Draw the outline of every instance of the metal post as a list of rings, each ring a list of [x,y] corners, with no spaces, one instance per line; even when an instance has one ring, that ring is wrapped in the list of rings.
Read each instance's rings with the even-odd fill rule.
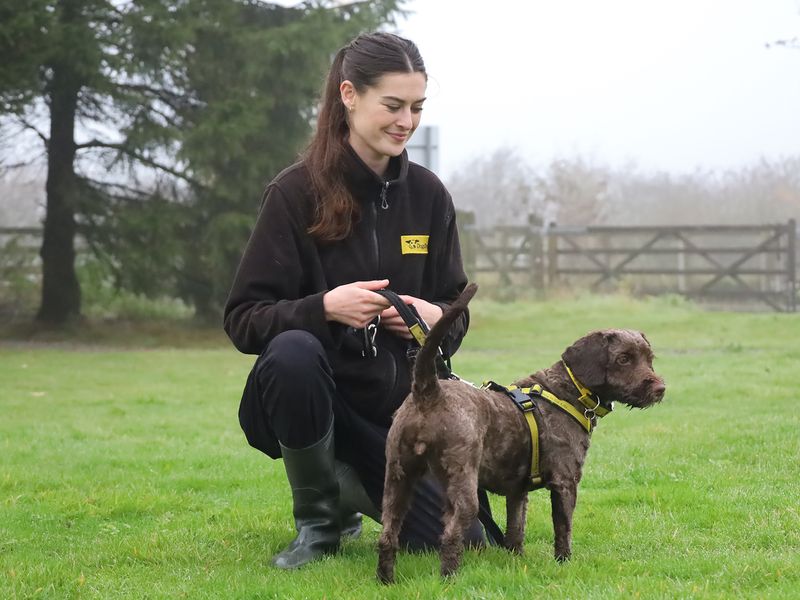
[[[408,154],[410,160],[423,166],[434,172],[438,172],[439,166],[439,134],[437,126],[422,126],[417,129],[414,135],[407,145]]]

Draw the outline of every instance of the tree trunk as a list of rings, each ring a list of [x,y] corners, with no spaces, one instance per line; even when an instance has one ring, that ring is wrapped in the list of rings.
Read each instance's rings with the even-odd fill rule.
[[[46,186],[47,208],[40,254],[42,261],[42,287],[41,304],[36,317],[38,321],[53,325],[62,325],[80,316],[81,302],[81,292],[75,268],[75,205],[77,190],[74,162],[76,153],[74,133],[78,95],[81,86],[75,73],[64,62],[53,66],[53,73],[48,96],[50,112],[50,137],[48,145],[48,172]]]

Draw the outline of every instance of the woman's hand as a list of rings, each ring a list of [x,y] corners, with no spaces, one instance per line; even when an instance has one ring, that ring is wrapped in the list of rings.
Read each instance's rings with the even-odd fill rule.
[[[408,305],[413,305],[421,317],[430,328],[441,318],[442,310],[439,306],[418,298],[406,295],[400,295],[399,298]],[[402,318],[394,307],[389,307],[381,313],[381,326],[404,339],[412,339],[412,335]]]
[[[323,302],[326,320],[339,322],[357,329],[365,328],[375,317],[391,305],[389,301],[373,292],[387,287],[389,284],[389,280],[376,280],[355,282],[337,287],[327,292],[323,297]]]

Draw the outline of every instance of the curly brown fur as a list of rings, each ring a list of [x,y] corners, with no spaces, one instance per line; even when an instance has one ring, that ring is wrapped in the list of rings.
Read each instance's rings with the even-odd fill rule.
[[[393,582],[400,527],[407,512],[415,482],[430,469],[443,483],[446,494],[440,552],[441,574],[448,577],[458,569],[463,552],[465,530],[478,514],[478,486],[506,497],[507,523],[504,546],[515,553],[522,553],[530,472],[531,440],[524,414],[503,393],[475,388],[466,382],[436,379],[434,361],[435,351],[453,320],[463,311],[478,287],[472,283],[434,326],[416,360],[412,392],[395,415],[386,446],[387,465],[382,510],[383,529],[379,542],[378,578],[385,583]],[[643,409],[663,399],[665,383],[652,369],[653,353],[644,335],[632,330],[611,329],[592,332],[565,349],[562,358],[580,381],[606,403],[613,400]],[[568,560],[571,554],[572,517],[577,497],[577,489],[590,439],[585,429],[569,413],[546,402],[539,402],[540,469],[544,485],[550,492],[555,539],[554,551],[557,561]],[[536,384],[585,411],[576,399],[580,396],[561,361],[514,383],[521,387]]]

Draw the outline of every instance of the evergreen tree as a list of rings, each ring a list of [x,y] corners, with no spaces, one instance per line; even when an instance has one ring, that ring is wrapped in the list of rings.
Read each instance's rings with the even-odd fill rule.
[[[79,231],[112,271],[119,287],[150,294],[177,294],[193,304],[201,315],[215,315],[258,205],[260,186],[295,157],[308,135],[316,98],[332,53],[355,34],[390,21],[398,6],[398,1],[306,2],[290,8],[255,0],[5,0],[0,7],[0,111],[8,123],[37,131],[47,153],[47,207],[42,248],[42,298],[37,319],[58,325],[80,315],[81,297],[75,266],[75,236]]]

